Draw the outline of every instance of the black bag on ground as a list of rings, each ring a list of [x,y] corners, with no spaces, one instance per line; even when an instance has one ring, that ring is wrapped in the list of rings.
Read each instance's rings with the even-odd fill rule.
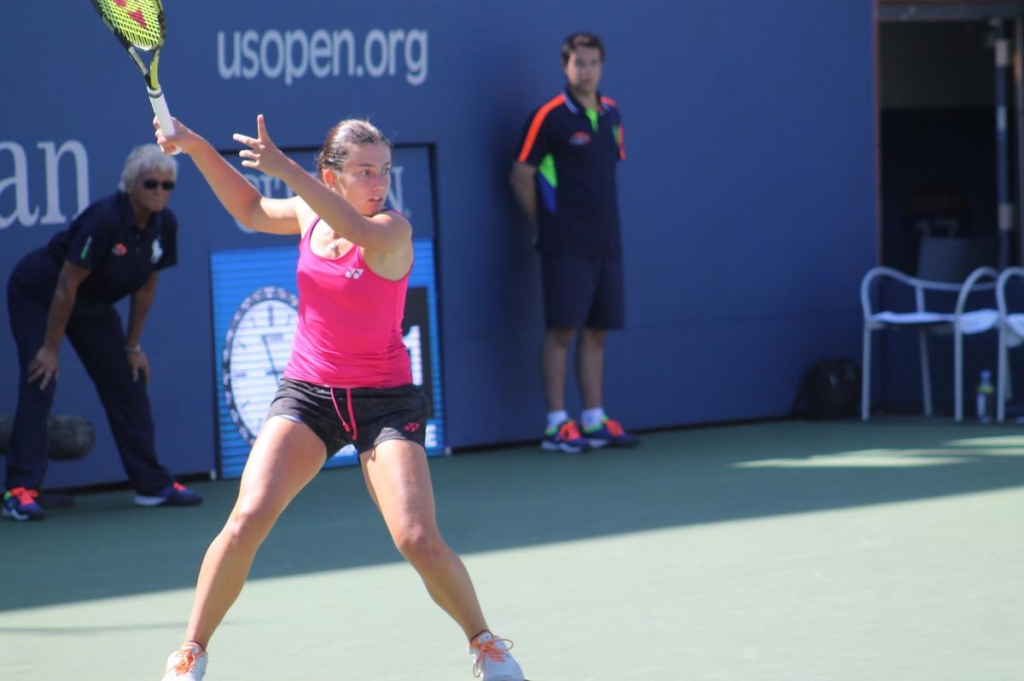
[[[820,359],[803,374],[799,390],[794,401],[792,411],[794,416],[819,420],[850,418],[857,416],[859,406],[861,387],[861,374],[859,366],[849,358]]]
[[[95,429],[90,421],[82,416],[67,414],[49,414],[47,424],[49,455],[50,460],[62,461],[83,459],[91,450],[96,442]],[[14,420],[13,415],[3,414],[0,418],[0,456],[7,453]]]

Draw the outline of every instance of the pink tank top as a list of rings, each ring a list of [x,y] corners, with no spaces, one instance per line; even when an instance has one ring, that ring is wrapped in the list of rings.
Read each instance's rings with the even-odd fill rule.
[[[403,318],[409,274],[397,281],[388,280],[374,273],[367,265],[358,246],[354,245],[341,258],[331,259],[316,255],[311,248],[311,240],[318,217],[300,241],[297,274],[299,317],[290,358],[284,373],[284,377],[329,387],[344,388],[391,388],[412,383],[409,355],[403,342],[401,324]]]

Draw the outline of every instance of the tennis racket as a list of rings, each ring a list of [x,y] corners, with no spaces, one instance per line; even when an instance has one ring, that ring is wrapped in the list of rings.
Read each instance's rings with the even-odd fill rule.
[[[175,130],[167,103],[158,81],[158,67],[160,52],[164,44],[166,33],[165,14],[160,0],[91,0],[100,17],[126,50],[142,74],[146,84],[152,107],[161,129],[165,135],[172,135]],[[152,58],[148,67],[143,60],[141,54],[152,52]]]

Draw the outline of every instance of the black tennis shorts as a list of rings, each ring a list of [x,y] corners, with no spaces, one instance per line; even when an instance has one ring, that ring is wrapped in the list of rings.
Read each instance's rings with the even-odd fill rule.
[[[605,257],[576,255],[559,255],[543,254],[541,258],[542,283],[546,329],[565,328],[620,329],[624,327],[625,315],[624,286],[622,260],[620,256]]]
[[[426,422],[430,412],[430,401],[420,388],[411,384],[391,389],[357,388],[330,388],[283,377],[266,417],[281,416],[306,424],[325,444],[327,458],[331,457],[347,444],[354,444],[359,453],[374,449],[379,443],[397,439],[406,440],[424,446],[425,440]]]

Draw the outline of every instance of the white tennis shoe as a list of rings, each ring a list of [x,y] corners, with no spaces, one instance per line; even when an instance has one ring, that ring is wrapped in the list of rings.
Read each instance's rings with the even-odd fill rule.
[[[513,645],[511,641],[493,636],[490,632],[484,632],[476,637],[470,644],[470,654],[474,661],[473,674],[485,681],[524,681],[524,676],[519,664],[514,660],[509,652]]]
[[[202,681],[208,661],[208,655],[197,644],[187,643],[169,656],[165,673],[161,681]]]

